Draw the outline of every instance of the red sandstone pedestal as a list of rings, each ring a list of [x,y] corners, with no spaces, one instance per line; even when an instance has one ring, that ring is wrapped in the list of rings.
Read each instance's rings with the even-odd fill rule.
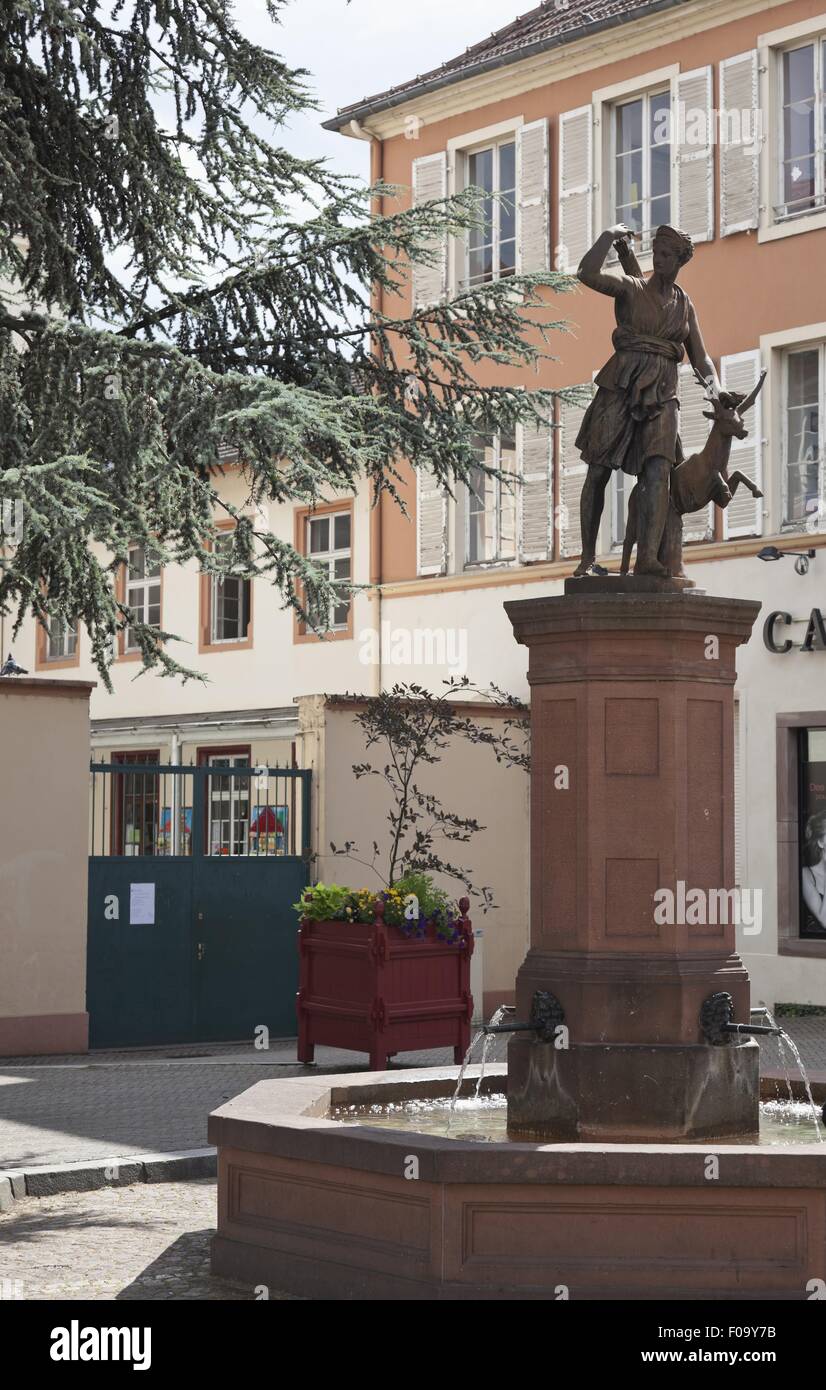
[[[736,950],[732,904],[707,895],[734,886],[733,765],[733,694],[736,646],[748,639],[760,604],[687,592],[577,592],[505,604],[518,640],[528,646],[532,709],[531,854],[531,947],[517,977],[516,1017],[528,1019],[535,990],[552,991],[564,1009],[569,1047],[535,1041],[531,1034],[515,1035],[508,1048],[509,1127],[545,1139],[616,1142],[752,1135],[757,1132],[759,1048],[752,1040],[713,1046],[703,1036],[698,1014],[707,996],[724,990],[734,998],[736,1021],[749,1022],[749,978]],[[679,884],[704,891],[708,910],[685,911]],[[674,913],[656,894],[665,888],[674,894]]]

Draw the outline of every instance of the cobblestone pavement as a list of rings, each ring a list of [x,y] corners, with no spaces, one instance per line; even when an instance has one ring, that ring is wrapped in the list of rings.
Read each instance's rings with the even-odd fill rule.
[[[31,1300],[146,1300],[251,1301],[261,1296],[251,1288],[213,1277],[209,1270],[209,1242],[215,1230],[216,1185],[212,1179],[193,1182],[147,1184],[19,1201],[0,1221],[0,1298]],[[271,1300],[290,1297],[270,1290]]]
[[[328,1048],[316,1049],[317,1065],[311,1069],[296,1064],[295,1040],[273,1040],[268,1050],[258,1050],[249,1042],[101,1052],[69,1057],[41,1057],[0,1060],[0,1168],[68,1162],[200,1148],[207,1144],[206,1125],[209,1112],[262,1079],[367,1069],[366,1055]],[[812,1079],[826,1080],[826,1017],[782,1018],[781,1022],[797,1043]],[[397,1064],[405,1067],[451,1065],[451,1048],[401,1054]],[[776,1039],[762,1038],[761,1065],[763,1072],[783,1072]],[[491,1061],[504,1060],[506,1038],[497,1038],[488,1055]]]
[[[318,1064],[311,1069],[295,1063],[295,1043],[260,1053],[243,1043],[228,1052],[223,1044],[207,1057],[193,1055],[200,1050],[178,1048],[139,1053],[103,1053],[74,1058],[43,1058],[0,1061],[0,1169],[202,1148],[207,1144],[206,1126],[209,1112],[262,1079],[367,1068],[364,1054],[317,1048]],[[453,1061],[450,1048],[403,1055],[405,1066],[445,1065]]]

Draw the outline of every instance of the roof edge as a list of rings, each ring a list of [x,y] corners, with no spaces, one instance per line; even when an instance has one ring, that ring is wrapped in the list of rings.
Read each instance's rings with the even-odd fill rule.
[[[432,93],[496,69],[509,66],[552,49],[564,47],[580,39],[634,22],[636,19],[690,4],[693,0],[649,0],[649,4],[642,4],[634,15],[619,14],[586,23],[561,35],[553,35],[526,45],[508,53],[482,59],[456,71],[445,73],[441,67],[429,77],[403,91],[398,90],[381,93],[340,109],[333,117],[321,123],[323,129],[339,132],[352,122],[360,123],[372,115],[392,109],[418,97]]]

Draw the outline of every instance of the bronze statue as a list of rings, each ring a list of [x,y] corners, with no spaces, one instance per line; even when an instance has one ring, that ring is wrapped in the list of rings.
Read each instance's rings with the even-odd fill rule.
[[[670,571],[660,554],[669,513],[670,472],[683,461],[678,436],[678,365],[685,354],[711,393],[722,402],[727,400],[705,347],[691,300],[676,282],[679,270],[694,254],[690,237],[668,225],[659,226],[653,241],[653,274],[645,280],[628,241],[635,234],[622,223],[606,229],[579,263],[578,278],[591,289],[614,297],[617,326],[613,333],[614,355],[596,377],[597,393],[586,412],[576,443],[588,468],[581,499],[582,556],[574,575],[586,575],[593,565],[606,485],[615,467],[638,479],[634,509],[637,550],[634,574],[667,577]],[[617,247],[621,268],[607,272],[602,267],[612,246]]]
[[[732,392],[716,394],[697,373],[701,384],[706,387],[711,410],[702,414],[714,422],[704,448],[675,466],[670,475],[670,498],[663,539],[657,556],[672,576],[685,578],[682,560],[682,515],[704,510],[712,502],[723,510],[728,506],[740,485],[746,487],[756,499],[764,495],[753,481],[738,469],[729,476],[728,467],[732,438],[743,439],[749,434],[742,419],[761,391],[766,375],[763,369],[757,383],[747,395]],[[632,547],[637,539],[638,482],[630,494],[620,573],[624,575],[628,572]]]

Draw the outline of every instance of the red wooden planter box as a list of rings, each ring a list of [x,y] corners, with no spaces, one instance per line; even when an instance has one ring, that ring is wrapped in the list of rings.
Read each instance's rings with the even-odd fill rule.
[[[470,959],[473,948],[472,926],[466,915],[468,900],[459,902],[462,915],[457,924],[464,940],[452,945],[437,939],[431,923],[424,939],[408,939],[399,928],[385,923],[379,915],[369,924],[302,919],[299,935],[300,969],[298,997],[298,1061],[313,1062],[315,1044],[369,1052],[371,1070],[385,1070],[389,1058],[398,1052],[452,1046],[456,1063],[461,1062],[469,1046],[473,1003],[470,988]]]

